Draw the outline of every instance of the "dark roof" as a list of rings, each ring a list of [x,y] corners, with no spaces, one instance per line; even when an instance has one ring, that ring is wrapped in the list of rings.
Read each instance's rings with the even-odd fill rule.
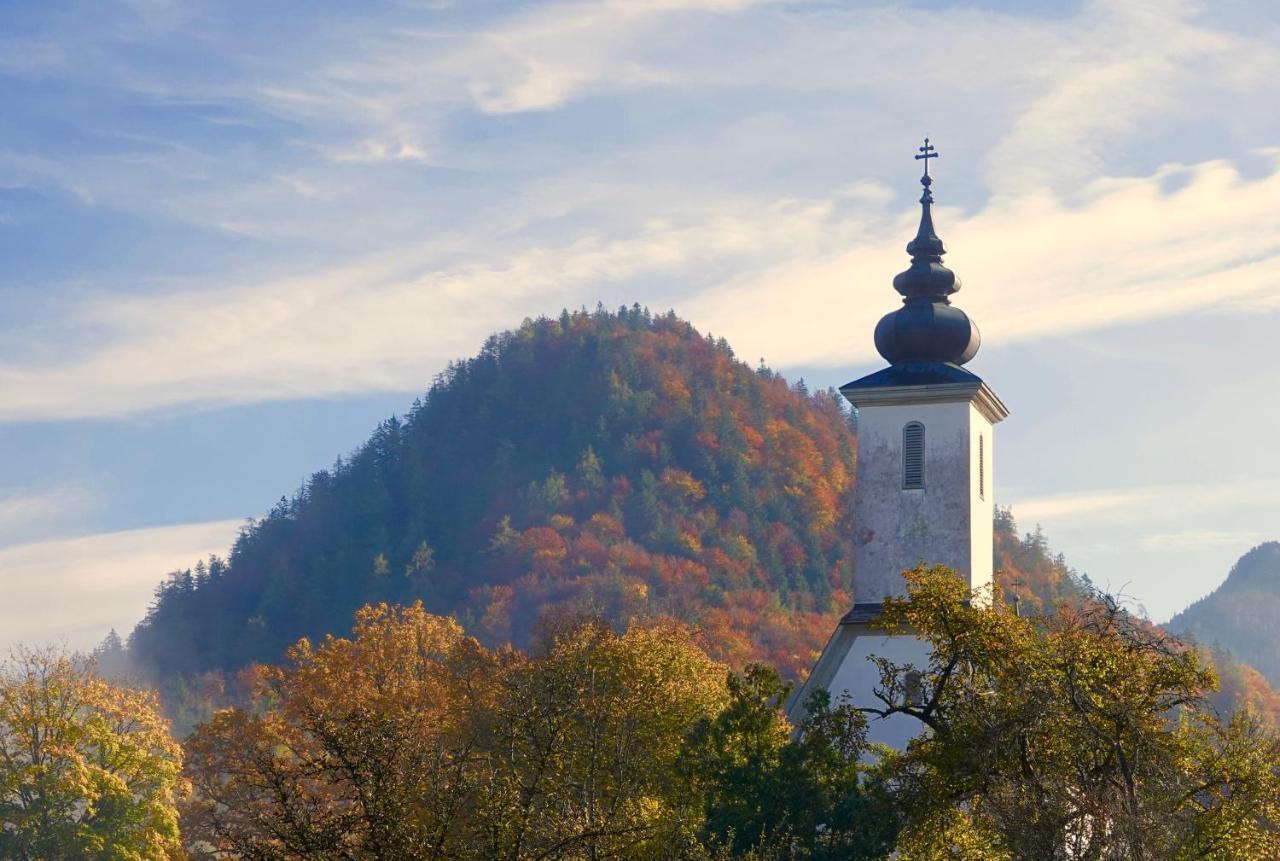
[[[881,618],[883,603],[875,603],[855,603],[853,607],[840,621],[840,625],[853,624],[864,624],[876,622]]]
[[[981,384],[981,378],[955,364],[940,362],[900,362],[841,386],[841,391],[889,387],[934,385],[944,383],[971,383],[975,385]]]
[[[933,180],[926,169],[922,178],[921,217],[917,235],[906,247],[911,258],[910,267],[892,280],[895,290],[904,297],[902,307],[885,315],[875,327],[875,344],[878,352],[890,363],[915,362],[938,362],[962,365],[974,357],[982,344],[978,326],[961,310],[951,305],[948,297],[960,289],[960,280],[941,262],[946,250],[934,227],[931,208],[934,201],[931,187]],[[918,159],[934,158],[937,154],[926,140]]]

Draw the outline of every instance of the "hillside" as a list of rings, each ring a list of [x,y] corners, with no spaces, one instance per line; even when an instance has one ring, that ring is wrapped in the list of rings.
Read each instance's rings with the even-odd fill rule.
[[[618,622],[642,615],[670,614],[697,624],[725,658],[767,660],[792,673],[805,670],[851,597],[850,499],[855,444],[845,414],[831,393],[809,393],[763,368],[754,370],[736,359],[726,342],[705,337],[673,315],[654,316],[639,307],[537,320],[490,339],[476,357],[450,366],[405,418],[387,420],[351,458],[312,476],[301,490],[244,531],[229,556],[171,576],[129,641],[135,659],[164,678],[275,660],[297,637],[349,630],[354,609],[367,601],[423,599],[430,610],[454,615],[489,643],[527,644],[535,620],[548,613],[600,613]]]
[[[694,625],[715,657],[735,665],[764,660],[794,679],[807,673],[838,618],[853,601],[850,534],[856,437],[836,395],[789,385],[777,374],[739,362],[725,341],[703,336],[678,318],[634,308],[539,319],[490,339],[476,357],[450,366],[405,417],[389,419],[350,457],[312,476],[301,489],[244,530],[227,560],[213,559],[167,577],[145,619],[129,637],[129,656],[137,668],[160,683],[185,725],[234,692],[236,671],[255,662],[273,662],[298,638],[346,632],[359,605],[422,599],[430,611],[453,615],[486,643],[528,646],[539,620],[559,615],[598,614],[621,626],[633,618],[672,616]],[[1084,596],[1087,586],[1037,530],[1020,537],[1011,513],[1002,509],[994,522],[997,579],[1032,614]],[[1252,671],[1221,657],[1229,703],[1247,698],[1280,715],[1275,696]]]
[[[1260,671],[1272,685],[1280,684],[1280,638],[1277,634],[1276,622],[1280,617],[1280,541],[1260,544],[1242,556],[1233,567],[1225,581],[1212,593],[1189,606],[1170,620],[1166,628],[1207,645],[1216,645]]]

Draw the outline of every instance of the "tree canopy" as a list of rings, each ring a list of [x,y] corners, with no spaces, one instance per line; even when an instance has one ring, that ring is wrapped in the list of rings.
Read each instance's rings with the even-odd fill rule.
[[[1275,736],[1245,713],[1220,719],[1206,698],[1218,680],[1201,656],[1099,594],[1041,617],[1016,617],[1004,603],[976,600],[946,568],[908,571],[909,595],[886,603],[884,625],[925,638],[930,654],[924,667],[880,662],[879,704],[857,705],[815,693],[799,726],[789,724],[781,708],[790,690],[775,670],[755,664],[736,674],[710,658],[694,632],[674,621],[639,623],[620,635],[597,619],[553,618],[538,626],[529,652],[487,648],[451,621],[414,606],[374,605],[361,609],[353,635],[295,644],[284,667],[260,669],[251,705],[220,711],[187,744],[187,772],[195,789],[183,817],[186,840],[214,857],[266,859],[734,859],[818,861],[827,859],[1185,861],[1260,861],[1280,854],[1280,747]],[[914,717],[922,732],[901,752],[868,745],[866,722],[890,715]]]
[[[725,699],[725,673],[675,624],[636,628],[620,636],[598,622],[563,623],[546,632],[533,655],[487,649],[449,620],[428,614],[419,603],[403,609],[379,605],[362,609],[352,638],[328,638],[317,647],[304,640],[291,649],[289,666],[264,670],[258,688],[259,708],[223,710],[188,742],[188,769],[197,793],[184,820],[189,837],[245,858],[333,859],[600,858],[658,857],[688,842],[694,826],[692,796],[677,783],[675,766],[687,728],[718,713]]]
[[[878,715],[907,714],[928,729],[901,754],[888,757],[882,767],[895,783],[905,822],[903,858],[951,858],[949,845],[969,845],[974,858],[1031,859],[1273,859],[1280,851],[1280,750],[1275,739],[1247,711],[1224,721],[1206,699],[1218,682],[1200,653],[1129,613],[1107,596],[1095,593],[1050,615],[1019,618],[999,602],[990,610],[945,569],[907,571],[908,595],[885,604],[885,622],[890,630],[911,630],[930,642],[928,666],[908,667],[881,660]],[[909,672],[918,675],[914,692],[903,682]]]
[[[89,861],[166,861],[179,855],[177,800],[183,795],[180,748],[170,735],[154,694],[111,685],[96,676],[88,666],[54,650],[20,650],[0,670],[0,857],[17,861],[46,861],[78,859]]]

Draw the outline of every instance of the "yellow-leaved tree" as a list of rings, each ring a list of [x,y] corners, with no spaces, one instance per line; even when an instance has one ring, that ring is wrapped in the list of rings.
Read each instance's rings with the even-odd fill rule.
[[[94,675],[91,666],[54,650],[17,650],[0,672],[0,857],[14,861],[53,861],[60,858],[92,861],[162,861],[180,856],[177,802],[183,791],[180,746],[171,738],[154,694],[113,685]]]

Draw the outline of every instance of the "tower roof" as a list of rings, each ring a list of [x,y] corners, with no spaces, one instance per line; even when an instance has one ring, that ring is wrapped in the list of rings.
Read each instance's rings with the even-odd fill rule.
[[[981,338],[977,327],[964,312],[950,304],[949,296],[960,289],[960,280],[941,261],[946,250],[934,227],[932,212],[933,197],[929,161],[939,155],[927,137],[915,158],[924,161],[925,169],[920,181],[922,186],[920,223],[915,237],[905,247],[911,258],[910,267],[893,279],[894,289],[903,296],[903,306],[882,318],[875,329],[875,344],[881,355],[892,364],[907,362],[936,362],[960,365],[970,360],[979,349]]]

